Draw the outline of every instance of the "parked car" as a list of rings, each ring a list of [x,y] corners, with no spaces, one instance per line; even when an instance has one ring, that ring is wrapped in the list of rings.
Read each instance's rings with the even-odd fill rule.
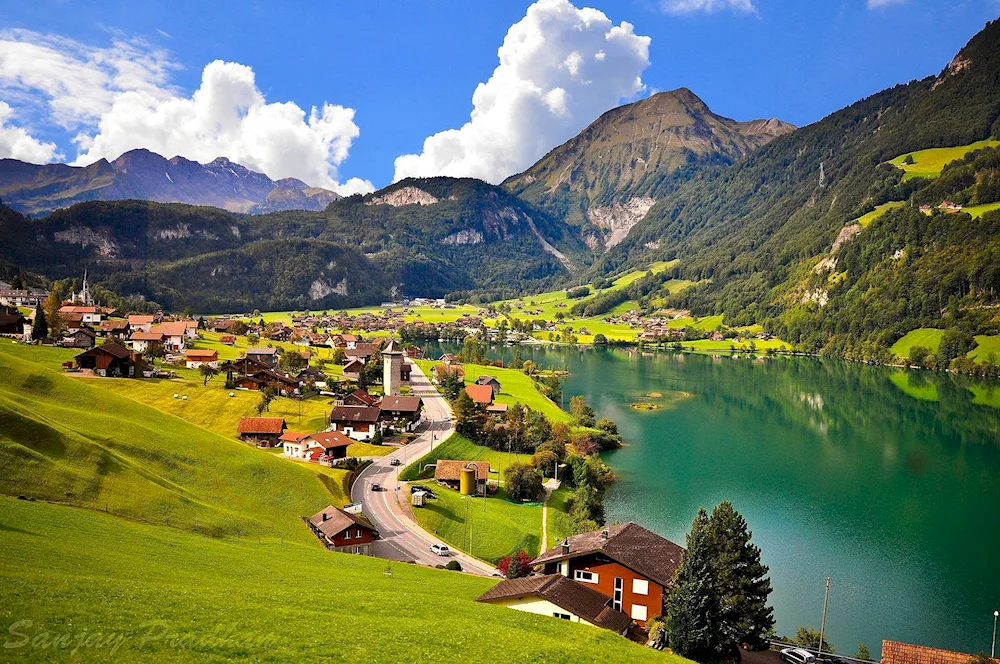
[[[441,556],[450,556],[450,550],[447,545],[438,544],[434,544],[430,546],[430,551],[436,555]]]
[[[401,463],[400,459],[393,457],[390,461],[389,465],[392,466],[399,466],[402,464]]]
[[[781,660],[790,664],[816,664],[816,657],[808,651],[801,648],[786,648],[780,651],[780,656]]]
[[[410,485],[411,494],[419,491],[423,491],[429,494],[433,493],[430,488],[420,484]]]
[[[380,491],[382,490],[381,485],[378,483],[373,483],[371,486],[371,491],[375,492]]]

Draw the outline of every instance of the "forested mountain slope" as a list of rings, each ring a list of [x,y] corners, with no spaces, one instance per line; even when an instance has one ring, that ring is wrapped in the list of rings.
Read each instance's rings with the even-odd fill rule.
[[[964,324],[970,333],[989,328],[991,316],[973,313],[993,303],[998,282],[975,267],[986,262],[999,241],[996,218],[986,214],[974,221],[966,214],[923,216],[915,206],[936,196],[923,188],[945,186],[916,177],[903,181],[903,171],[885,162],[918,149],[966,145],[1000,133],[1000,23],[994,21],[972,40],[938,76],[891,88],[858,102],[814,124],[778,138],[729,168],[707,166],[694,173],[691,180],[663,198],[620,245],[608,253],[596,271],[607,274],[665,258],[681,258],[680,276],[704,283],[675,296],[669,302],[699,314],[724,313],[729,324],[764,323],[773,331],[812,350],[867,355],[886,348],[909,329],[936,322],[943,326]],[[890,200],[908,204],[915,207],[898,208],[859,233],[853,221]],[[958,194],[991,169],[985,166],[955,184]],[[838,238],[837,248],[842,254],[831,268],[812,270],[829,258]]]

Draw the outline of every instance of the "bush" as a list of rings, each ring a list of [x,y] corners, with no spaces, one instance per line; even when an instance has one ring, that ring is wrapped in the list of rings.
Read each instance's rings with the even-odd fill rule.
[[[529,554],[523,550],[520,550],[511,555],[504,556],[497,562],[497,569],[508,579],[524,577],[531,575],[532,568],[531,564],[533,560]]]
[[[543,491],[541,476],[530,465],[522,463],[513,463],[504,472],[505,489],[510,497],[515,500],[536,500]]]
[[[566,290],[566,295],[568,299],[578,299],[586,296],[590,294],[590,288],[587,286],[581,286]]]
[[[451,560],[445,565],[445,569],[453,571],[462,571],[462,568],[459,562],[455,560]]]

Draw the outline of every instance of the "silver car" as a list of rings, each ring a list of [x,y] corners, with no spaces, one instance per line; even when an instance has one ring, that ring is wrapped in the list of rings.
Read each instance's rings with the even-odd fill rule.
[[[816,664],[817,660],[815,656],[807,650],[800,648],[787,648],[780,651],[781,660],[790,664]]]

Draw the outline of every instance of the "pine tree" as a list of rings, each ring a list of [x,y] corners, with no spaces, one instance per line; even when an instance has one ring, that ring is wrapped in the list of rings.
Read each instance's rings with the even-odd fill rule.
[[[40,304],[36,306],[34,319],[32,327],[32,340],[38,340],[44,339],[48,336],[49,330],[48,325],[43,307]]]
[[[485,419],[482,413],[464,389],[459,394],[453,405],[455,420],[456,432],[473,440],[477,440],[482,434]]]
[[[766,604],[772,588],[768,575],[769,569],[761,561],[760,548],[750,542],[752,535],[745,520],[734,508],[731,502],[726,501],[719,504],[713,511],[709,523],[710,536],[713,543],[713,563],[716,581],[721,596],[723,633],[728,642],[747,646],[752,649],[760,649],[766,646],[766,635],[774,625],[773,609]]]
[[[52,337],[59,337],[63,330],[63,322],[59,310],[62,306],[60,298],[54,287],[44,302],[43,306],[48,326]]]
[[[679,655],[701,661],[709,661],[720,657],[724,653],[726,642],[722,627],[722,604],[713,563],[713,540],[708,516],[704,509],[700,509],[686,538],[686,551],[673,586],[666,600],[666,631],[670,648]]]

